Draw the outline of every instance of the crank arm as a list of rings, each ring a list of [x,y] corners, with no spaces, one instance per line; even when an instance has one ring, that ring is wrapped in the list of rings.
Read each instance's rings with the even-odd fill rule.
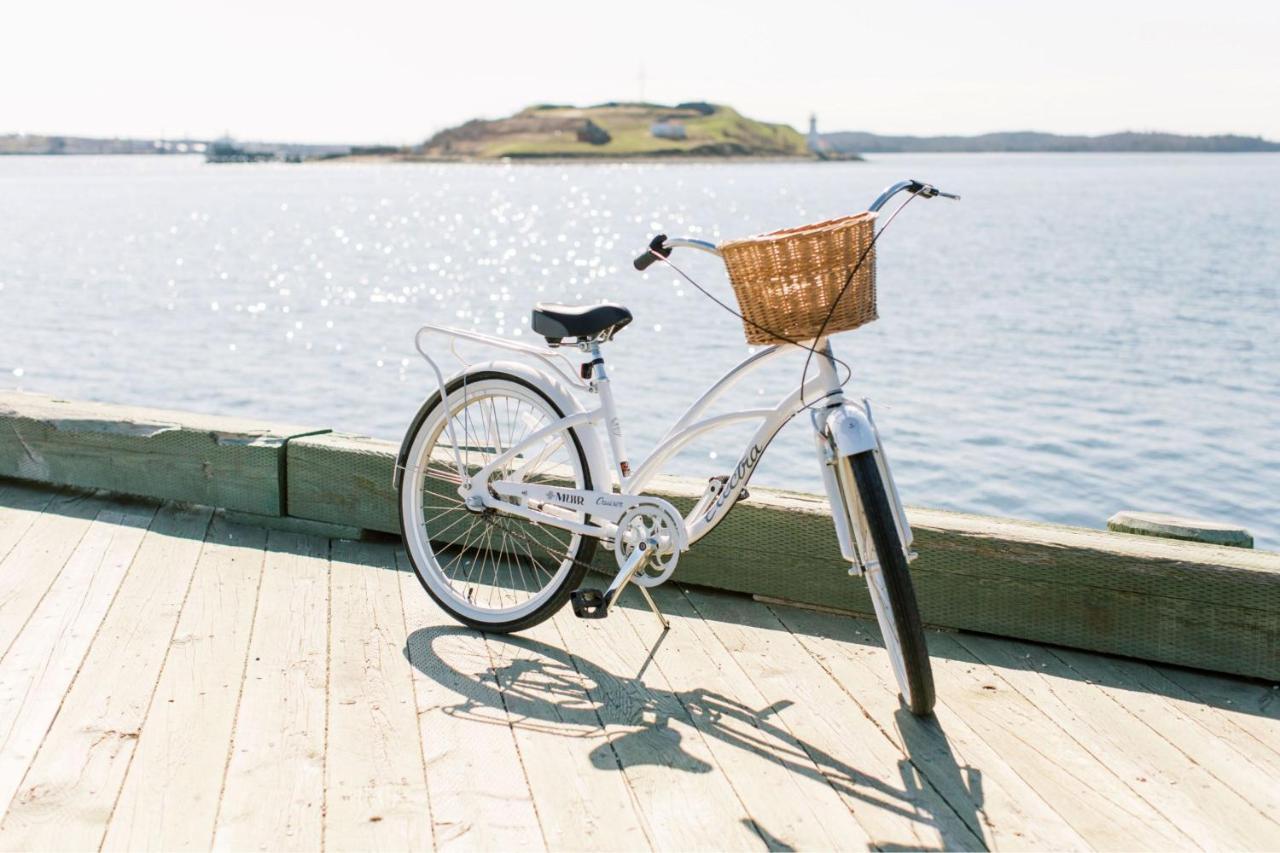
[[[652,540],[637,543],[635,549],[620,568],[607,589],[602,593],[596,589],[581,589],[571,592],[570,598],[575,614],[580,618],[600,619],[606,617],[611,606],[638,572],[642,570],[649,559],[653,549]]]
[[[648,561],[656,546],[654,540],[640,541],[617,573],[604,594],[605,604],[606,609],[615,602],[625,588]]]

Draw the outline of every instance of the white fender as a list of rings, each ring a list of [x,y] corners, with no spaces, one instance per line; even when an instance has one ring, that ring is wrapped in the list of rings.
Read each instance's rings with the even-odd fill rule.
[[[566,417],[587,411],[580,401],[573,395],[566,383],[552,373],[522,362],[502,360],[493,360],[470,365],[449,376],[445,381],[446,388],[463,376],[480,372],[493,371],[509,373],[526,381],[543,391]],[[593,487],[597,489],[609,490],[613,483],[613,477],[596,431],[590,428],[575,428],[586,459]],[[394,483],[397,489],[409,447],[409,436],[421,419],[425,417],[428,398],[407,433],[397,461]]]
[[[838,451],[841,455],[851,455],[877,449],[878,445],[875,429],[867,414],[862,408],[851,402],[846,402],[841,406],[835,409],[828,415],[826,422],[828,431],[835,443]]]
[[[892,512],[904,553],[909,562],[915,557],[910,548],[914,538],[872,416],[869,402],[864,399],[861,405],[848,400],[828,415],[826,421],[827,428],[835,443],[837,454],[849,456],[868,451],[874,452],[884,486],[888,493]],[[852,507],[854,514],[851,531],[843,530],[838,519],[836,526],[843,553],[848,558],[849,532],[859,543],[859,551],[867,553],[861,542],[870,542],[870,534],[865,529],[865,518],[860,507]],[[837,485],[834,476],[824,469],[824,482],[835,507]],[[823,442],[820,438],[819,447],[821,452]]]

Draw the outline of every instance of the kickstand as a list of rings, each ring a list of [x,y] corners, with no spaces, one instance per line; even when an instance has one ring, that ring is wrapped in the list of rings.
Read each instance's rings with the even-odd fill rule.
[[[668,621],[658,608],[648,589],[636,583],[636,588],[641,592],[648,605],[659,621],[662,627],[664,633],[671,628]]]

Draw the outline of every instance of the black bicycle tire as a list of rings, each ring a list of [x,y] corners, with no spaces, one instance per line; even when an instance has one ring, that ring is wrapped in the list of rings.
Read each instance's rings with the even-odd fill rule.
[[[904,705],[916,716],[928,716],[935,706],[935,689],[925,636],[907,560],[902,548],[889,497],[874,451],[866,451],[849,457],[863,508],[884,579],[898,635],[898,644],[902,652],[903,664],[911,695],[909,701],[903,696]]]

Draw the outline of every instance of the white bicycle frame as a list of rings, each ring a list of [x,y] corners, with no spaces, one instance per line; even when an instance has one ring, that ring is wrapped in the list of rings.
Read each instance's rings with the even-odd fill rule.
[[[816,375],[769,408],[756,408],[709,416],[704,413],[749,375],[795,349],[787,345],[770,346],[747,357],[704,392],[667,431],[652,452],[632,470],[627,461],[623,432],[609,378],[602,363],[596,363],[589,383],[572,371],[570,360],[553,348],[539,347],[451,327],[427,325],[419,329],[415,344],[436,373],[446,411],[453,411],[443,373],[421,345],[423,334],[441,335],[454,342],[467,341],[517,353],[538,360],[550,380],[552,373],[579,390],[599,396],[599,406],[567,414],[500,452],[481,469],[468,473],[459,457],[454,459],[462,482],[458,494],[480,505],[580,534],[609,539],[616,534],[616,522],[630,508],[641,503],[658,504],[680,517],[666,500],[642,493],[669,460],[698,437],[746,420],[760,422],[737,463],[718,489],[709,489],[685,519],[678,547],[684,551],[718,525],[737,502],[773,438],[787,422],[808,408],[814,408],[812,419],[825,487],[833,508],[849,505],[854,516],[832,512],[842,552],[859,572],[867,566],[871,547],[856,495],[843,494],[832,467],[836,458],[871,449],[880,458],[882,474],[889,489],[904,551],[912,538],[867,405],[846,401],[828,340],[814,346]],[[562,430],[597,430],[604,428],[609,438],[609,471],[592,471],[595,483],[611,483],[608,491],[522,484],[517,471],[493,482],[491,476]],[[584,346],[595,361],[600,357],[598,342]],[[580,521],[583,511],[590,511],[590,520]],[[524,498],[522,504],[499,498]]]

